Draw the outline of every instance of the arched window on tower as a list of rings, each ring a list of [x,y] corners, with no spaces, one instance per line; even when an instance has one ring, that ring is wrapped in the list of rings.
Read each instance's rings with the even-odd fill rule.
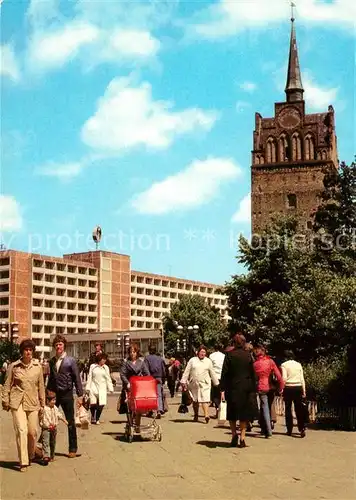
[[[277,160],[277,151],[276,142],[274,138],[270,137],[267,141],[267,147],[266,145],[267,155],[267,163],[275,163]]]
[[[306,136],[304,141],[305,159],[308,160],[314,160],[315,158],[315,150],[313,137],[309,134],[307,135]]]
[[[289,146],[288,138],[287,138],[286,134],[282,134],[279,139],[279,161],[282,162],[288,161],[290,157]]]
[[[292,159],[297,161],[302,159],[302,148],[301,139],[299,133],[295,133],[292,137]]]

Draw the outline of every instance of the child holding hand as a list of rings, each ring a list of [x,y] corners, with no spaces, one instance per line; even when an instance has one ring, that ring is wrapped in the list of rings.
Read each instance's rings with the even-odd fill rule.
[[[55,395],[48,395],[46,399],[46,404],[43,410],[41,417],[42,436],[43,456],[43,464],[48,465],[49,461],[53,461],[54,459],[56,443],[57,427],[60,419],[67,425],[69,424],[56,405],[56,399]]]

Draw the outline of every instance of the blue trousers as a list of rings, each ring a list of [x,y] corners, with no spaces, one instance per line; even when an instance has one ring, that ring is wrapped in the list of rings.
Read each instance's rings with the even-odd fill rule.
[[[268,393],[259,393],[258,396],[259,396],[260,406],[260,423],[262,432],[266,435],[271,436],[272,434],[271,422],[269,406],[268,399]]]
[[[163,394],[163,388],[162,383],[161,381],[157,381],[158,402],[158,411],[163,414],[164,413]]]

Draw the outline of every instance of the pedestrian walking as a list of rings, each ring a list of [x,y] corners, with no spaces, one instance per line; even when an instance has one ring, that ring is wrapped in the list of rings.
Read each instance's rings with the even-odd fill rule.
[[[199,404],[201,404],[204,412],[205,422],[208,423],[210,419],[209,414],[209,404],[211,400],[211,385],[218,386],[219,381],[214,371],[212,361],[207,357],[207,350],[205,346],[200,346],[196,355],[189,360],[182,377],[181,382],[183,390],[188,390],[190,393],[193,401],[194,421],[198,421]]]
[[[46,404],[41,413],[40,418],[40,424],[42,428],[42,433],[41,438],[43,454],[43,465],[48,465],[50,461],[53,461],[55,457],[57,431],[57,427],[60,419],[68,426],[68,422],[56,406],[56,397],[54,396],[48,395],[46,399]]]
[[[131,377],[136,376],[149,376],[150,374],[146,364],[140,352],[139,346],[136,344],[132,344],[129,349],[129,353],[128,358],[124,361],[122,365],[120,374],[123,385],[122,392],[120,398],[120,407],[124,406],[126,399],[126,392],[130,390],[130,381]],[[139,433],[140,431],[141,418],[141,414],[137,413],[135,416],[135,422],[136,432]]]
[[[87,383],[86,384],[86,390],[89,394],[90,401],[91,423],[94,424],[99,425],[102,412],[107,402],[107,393],[114,391],[109,369],[106,363],[108,358],[105,353],[101,353],[96,358],[96,362],[90,366]]]
[[[164,407],[164,400],[163,387],[165,383],[166,375],[166,366],[164,361],[161,356],[158,356],[156,346],[150,344],[149,349],[149,354],[145,358],[145,362],[149,371],[150,375],[156,379],[157,383],[158,403],[158,407],[157,418],[161,418],[161,416],[165,414]]]
[[[291,351],[285,351],[285,357],[286,361],[281,365],[282,373],[284,384],[283,396],[285,404],[285,417],[287,433],[291,437],[293,430],[293,426],[292,403],[294,406],[298,429],[302,438],[304,438],[306,434],[305,421],[305,415],[303,405],[303,401],[306,397],[306,389],[302,365],[294,359],[294,353]]]
[[[214,371],[217,378],[220,384],[222,368],[225,359],[225,355],[222,351],[222,346],[218,344],[214,347],[214,352],[208,357],[212,362]],[[213,404],[216,409],[216,418],[218,418],[218,413],[221,401],[221,394],[219,385],[217,386],[212,386],[211,393],[211,399]]]
[[[95,344],[95,348],[94,352],[91,353],[89,359],[89,370],[91,365],[96,364],[98,360],[97,357],[104,352],[102,348],[102,344],[98,342],[96,343]]]
[[[47,385],[48,393],[56,396],[57,405],[62,407],[66,419],[68,423],[68,458],[75,458],[77,455],[77,434],[75,422],[75,416],[73,392],[73,388],[75,387],[77,398],[77,409],[82,405],[83,389],[78,367],[75,359],[67,355],[65,351],[67,341],[64,335],[57,334],[53,340],[53,344],[56,354],[50,361],[50,373]]]
[[[254,368],[257,380],[257,389],[260,406],[260,416],[259,420],[262,434],[267,438],[272,437],[271,412],[269,394],[272,388],[270,382],[272,375],[274,375],[278,381],[280,393],[284,386],[282,377],[274,361],[270,357],[266,355],[266,348],[262,345],[257,345],[254,351],[255,357]]]
[[[227,404],[227,418],[229,421],[232,435],[231,446],[235,447],[246,448],[245,436],[248,423],[254,421],[257,412],[256,389],[256,383],[252,357],[249,352],[245,350],[246,339],[242,334],[236,334],[234,338],[235,348],[226,353],[221,376],[220,386],[222,393],[222,400],[226,400]],[[238,420],[240,424],[240,443],[238,442],[237,425]]]
[[[176,359],[174,358],[170,358],[167,369],[167,384],[170,394],[171,398],[174,398],[176,390],[176,385],[179,380],[179,369],[175,363]]]
[[[35,458],[35,453],[39,420],[39,410],[45,406],[45,389],[42,368],[39,360],[33,358],[36,347],[34,341],[27,339],[21,342],[20,347],[21,358],[13,363],[9,365],[6,379],[2,393],[2,406],[5,411],[11,410],[15,432],[19,459],[20,471],[25,472],[30,464]]]

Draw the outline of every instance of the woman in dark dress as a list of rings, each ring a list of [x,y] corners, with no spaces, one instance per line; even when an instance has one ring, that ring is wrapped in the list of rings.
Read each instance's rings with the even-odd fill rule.
[[[238,334],[234,336],[235,348],[231,351],[227,352],[225,358],[222,370],[220,385],[222,393],[222,400],[226,400],[227,404],[227,418],[229,421],[232,434],[231,447],[239,446],[241,448],[246,448],[245,437],[248,423],[254,420],[258,411],[256,395],[256,383],[252,357],[250,353],[245,350],[246,341],[244,335]],[[238,445],[237,422],[240,422],[240,442]]]

